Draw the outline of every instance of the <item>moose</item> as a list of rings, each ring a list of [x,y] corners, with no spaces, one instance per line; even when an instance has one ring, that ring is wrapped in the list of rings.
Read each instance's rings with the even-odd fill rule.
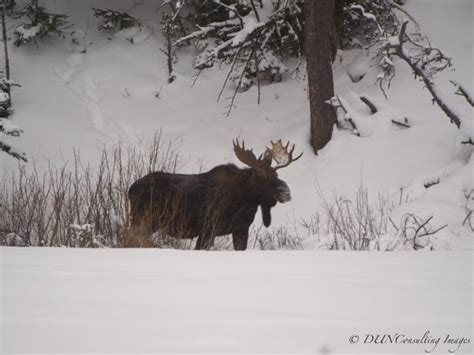
[[[241,169],[233,164],[219,165],[207,172],[198,174],[177,174],[162,172],[153,172],[141,178],[132,184],[128,191],[132,227],[144,226],[148,232],[162,231],[174,238],[191,239],[198,236],[195,249],[208,249],[213,245],[215,237],[232,234],[234,250],[245,250],[247,246],[249,228],[260,205],[263,223],[267,228],[271,223],[271,209],[277,202],[284,203],[291,200],[290,189],[284,181],[278,178],[277,171],[289,165],[300,158],[302,154],[293,159],[294,145],[288,150],[290,142],[284,146],[280,139],[275,143],[257,158],[252,149],[246,149],[244,140],[241,145],[237,139],[232,143],[236,158],[249,167]],[[277,166],[271,166],[274,160]]]

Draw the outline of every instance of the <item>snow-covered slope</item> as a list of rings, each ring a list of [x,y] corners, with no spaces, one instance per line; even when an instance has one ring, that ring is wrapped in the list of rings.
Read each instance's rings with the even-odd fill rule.
[[[341,53],[334,65],[335,89],[357,108],[356,94],[369,94],[384,106],[378,117],[368,117],[365,137],[356,137],[345,131],[335,131],[333,139],[317,157],[313,154],[309,142],[309,112],[304,71],[298,80],[285,79],[280,83],[262,87],[261,103],[257,106],[257,88],[238,96],[235,108],[229,118],[223,115],[231,89],[226,89],[220,102],[216,99],[225,77],[225,72],[215,69],[202,73],[194,86],[191,66],[193,49],[189,48],[179,52],[176,67],[177,80],[171,84],[166,83],[167,76],[165,58],[158,49],[164,44],[158,27],[159,7],[155,2],[147,1],[140,4],[128,1],[112,2],[83,1],[79,2],[49,1],[48,6],[57,11],[67,13],[76,24],[78,44],[73,44],[68,40],[49,40],[36,46],[12,48],[12,77],[23,86],[14,92],[15,122],[26,131],[21,139],[10,140],[25,150],[31,161],[35,161],[40,169],[49,160],[55,165],[72,159],[74,149],[78,149],[84,162],[97,162],[98,143],[115,144],[119,139],[126,144],[140,146],[151,140],[156,130],[162,129],[164,138],[179,143],[182,160],[179,171],[191,173],[208,169],[218,164],[237,161],[232,151],[232,139],[239,136],[259,152],[272,140],[280,138],[296,143],[297,150],[304,152],[303,158],[280,174],[292,189],[293,202],[273,209],[275,225],[297,225],[321,209],[317,188],[329,199],[334,192],[352,198],[361,184],[367,188],[371,199],[376,200],[380,194],[398,206],[394,214],[397,224],[404,214],[413,213],[427,218],[432,215],[433,229],[448,224],[431,244],[451,248],[472,248],[472,232],[461,225],[466,215],[462,193],[473,188],[472,161],[466,166],[467,153],[462,154],[457,130],[431,101],[430,96],[420,83],[414,80],[408,68],[400,63],[386,100],[375,84],[376,72],[362,54],[356,51]],[[451,53],[456,69],[455,78],[472,90],[472,37],[468,34],[472,23],[472,0],[457,0],[453,2],[412,0],[407,7],[429,34],[432,42]],[[97,32],[90,6],[127,9],[149,27],[149,34],[133,45],[122,36],[105,35]],[[391,124],[392,117],[409,117],[413,126],[403,131]],[[16,168],[16,162],[2,154],[0,158],[0,170],[8,173]],[[353,83],[346,72],[356,69],[368,71],[359,83]],[[443,177],[443,183],[426,190],[423,184]],[[364,116],[366,109],[359,104],[359,113]],[[464,31],[462,41],[454,40]],[[446,23],[441,31],[437,23]],[[472,110],[464,113],[472,116]]]
[[[433,349],[432,354],[446,354],[450,350],[457,354],[472,354],[472,254],[468,252],[393,253],[267,252],[199,252],[160,250],[93,250],[33,248],[1,248],[0,253],[1,353],[145,353],[174,352],[211,353],[322,353],[422,354]],[[397,343],[374,344],[370,336],[392,335]],[[469,344],[445,344],[446,335],[454,339],[471,339]],[[401,343],[408,339],[425,339],[421,344]],[[429,342],[440,337],[438,345]]]

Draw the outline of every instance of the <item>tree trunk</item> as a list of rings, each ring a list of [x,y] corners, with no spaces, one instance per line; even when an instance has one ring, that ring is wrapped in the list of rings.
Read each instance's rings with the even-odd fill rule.
[[[305,0],[306,46],[307,69],[308,75],[309,93],[311,124],[311,142],[315,154],[327,144],[331,138],[333,127],[336,122],[336,117],[335,112],[332,106],[325,102],[334,96],[333,80],[331,62],[330,32],[334,6],[331,1],[325,0]]]
[[[8,45],[7,41],[8,42],[6,26],[6,21],[5,17],[6,7],[7,5],[6,0],[3,0],[2,5],[0,5],[2,7],[1,12],[2,37],[4,49],[5,61],[5,76],[8,81],[10,78],[10,66],[9,62]],[[9,96],[9,100],[6,106],[11,108],[11,93],[9,88],[8,87],[6,91]]]
[[[173,68],[173,49],[172,44],[171,35],[172,34],[168,33],[166,35],[166,39],[167,49],[166,49],[168,73],[168,83],[172,83],[174,81]],[[170,26],[171,28],[171,23]]]
[[[38,0],[33,0],[32,3],[33,6],[35,11],[35,15],[32,25],[35,26],[38,24]]]

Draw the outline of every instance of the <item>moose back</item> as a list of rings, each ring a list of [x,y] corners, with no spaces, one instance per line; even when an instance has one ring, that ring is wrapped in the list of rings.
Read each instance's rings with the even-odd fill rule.
[[[294,144],[288,152],[289,143],[283,146],[280,139],[257,158],[251,149],[247,149],[236,140],[234,144],[234,151],[238,159],[249,167],[242,169],[230,164],[218,166],[203,174],[174,174],[162,172],[153,172],[141,178],[132,184],[128,192],[131,212],[131,224],[134,229],[144,228],[147,233],[160,231],[176,238],[190,239],[197,236],[196,249],[208,249],[213,245],[215,237],[232,234],[234,250],[245,250],[247,246],[249,228],[253,221],[258,208],[260,205],[264,225],[268,227],[271,223],[271,209],[277,202],[284,203],[291,200],[290,188],[284,181],[278,178],[277,170],[287,166],[301,157],[293,158]],[[277,163],[276,167],[271,167],[273,160]]]

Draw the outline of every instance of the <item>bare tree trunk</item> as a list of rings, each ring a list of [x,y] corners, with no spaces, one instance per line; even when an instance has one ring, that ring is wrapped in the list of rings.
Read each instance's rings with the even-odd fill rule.
[[[166,53],[167,57],[168,77],[168,83],[172,83],[174,81],[173,68],[173,51],[171,39],[171,35],[169,32],[166,36],[166,42],[167,46]]]
[[[329,35],[330,39],[331,57],[331,61],[334,62],[336,58],[338,42],[338,38],[337,17],[337,13],[336,9],[338,5],[337,4],[337,0],[328,0],[330,4],[331,23],[330,24],[330,33]]]
[[[5,76],[8,81],[10,78],[10,66],[9,62],[8,45],[7,41],[8,41],[7,35],[6,24],[5,14],[7,7],[7,0],[3,0],[2,3],[1,8],[2,6],[1,13],[2,38],[4,47],[5,63]],[[8,87],[6,91],[10,98],[9,99],[7,105],[7,107],[11,107],[11,97],[10,88]]]
[[[33,0],[32,3],[33,6],[35,10],[35,17],[33,22],[33,26],[36,26],[38,23],[38,0]]]
[[[307,69],[308,75],[311,124],[311,141],[315,154],[324,147],[331,139],[333,127],[336,122],[336,117],[335,112],[332,106],[325,102],[334,96],[333,80],[331,62],[330,32],[334,6],[331,1],[325,0],[305,0],[306,46]]]

